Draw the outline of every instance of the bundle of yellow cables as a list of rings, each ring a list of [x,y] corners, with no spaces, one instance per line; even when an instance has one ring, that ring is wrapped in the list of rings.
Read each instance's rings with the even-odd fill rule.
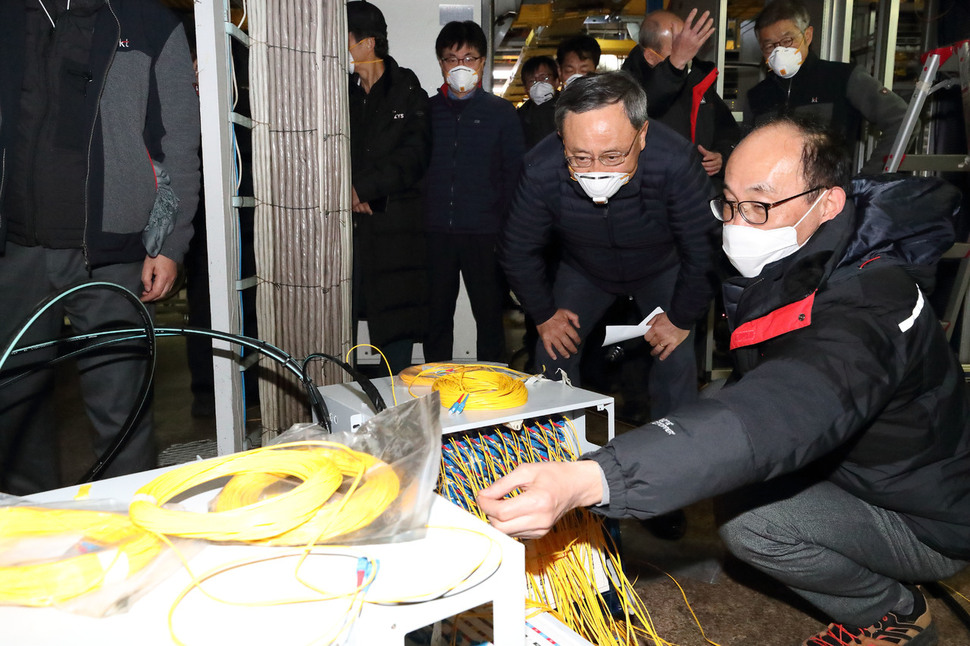
[[[464,409],[473,410],[492,410],[512,408],[524,405],[528,399],[528,392],[524,382],[530,375],[504,367],[484,364],[430,363],[401,373],[400,378],[411,388],[418,386],[430,386],[433,391],[439,391],[442,405],[460,412]]]
[[[0,540],[29,539],[79,534],[77,554],[57,559],[0,567],[0,603],[33,606],[45,606],[58,604],[98,588],[107,583],[124,579],[145,567],[161,551],[163,544],[157,537],[132,525],[128,517],[122,514],[85,510],[14,506],[0,508]]]
[[[306,545],[345,535],[365,527],[382,514],[399,493],[399,478],[390,466],[367,454],[348,451],[333,451],[331,457],[335,465],[350,482],[345,491],[336,493],[306,522],[284,533],[260,542],[272,545]],[[268,496],[277,495],[272,492],[282,484],[277,474],[251,473],[234,477],[225,486],[216,500],[214,511],[221,512],[249,506]]]
[[[363,527],[383,512],[398,494],[399,480],[393,469],[369,455],[354,451],[340,444],[318,440],[277,445],[184,465],[161,475],[137,491],[129,507],[129,515],[135,524],[156,533],[221,541],[267,542],[290,545],[311,543]],[[162,506],[187,491],[211,480],[232,476],[211,513],[189,512]],[[272,487],[287,477],[296,479],[297,485],[272,495]],[[351,482],[342,495],[338,493],[347,477]]]

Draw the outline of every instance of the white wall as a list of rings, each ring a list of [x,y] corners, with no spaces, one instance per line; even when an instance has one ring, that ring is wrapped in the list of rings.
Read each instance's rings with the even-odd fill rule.
[[[444,23],[440,20],[441,14],[456,10],[472,11],[472,20],[481,24],[481,0],[454,0],[442,3],[435,0],[371,0],[383,13],[387,22],[390,53],[401,66],[414,70],[424,88],[432,97],[443,81],[434,48],[435,39]]]

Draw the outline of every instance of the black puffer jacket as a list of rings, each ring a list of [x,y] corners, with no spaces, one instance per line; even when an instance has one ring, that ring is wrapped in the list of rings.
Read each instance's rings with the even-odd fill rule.
[[[557,311],[542,254],[555,235],[561,244],[563,261],[582,273],[604,291],[614,294],[630,294],[667,269],[680,263],[677,284],[668,316],[672,323],[686,330],[706,311],[711,297],[709,275],[712,265],[712,234],[717,225],[706,203],[713,191],[694,146],[661,123],[651,122],[647,129],[646,144],[633,177],[604,205],[595,205],[571,177],[564,160],[563,144],[559,137],[547,137],[526,155],[525,168],[502,238],[501,261],[510,284],[528,314],[540,323],[548,319]]]
[[[357,75],[351,75],[349,93],[351,137],[352,182],[360,200],[369,203],[374,215],[354,214],[355,284],[359,318],[367,318],[371,341],[379,345],[402,339],[422,339],[427,325],[427,279],[421,183],[430,159],[431,137],[428,96],[411,70],[400,67],[389,55],[385,60],[385,72],[366,94],[359,85]]]
[[[733,278],[725,283],[725,303],[731,326],[737,379],[714,396],[622,436],[590,456],[603,466],[610,488],[609,515],[651,516],[745,485],[800,470],[817,479],[827,479],[869,503],[902,513],[921,541],[954,558],[970,558],[970,419],[962,372],[915,278],[927,272],[953,241],[953,223],[960,199],[957,191],[940,180],[886,177],[856,181],[853,200],[839,216],[823,225],[798,253],[769,265],[755,279]]]
[[[886,88],[859,66],[854,64],[823,60],[810,51],[796,75],[786,80],[769,71],[766,77],[748,92],[745,110],[745,123],[757,126],[775,114],[791,112],[809,115],[844,135],[849,148],[859,138],[862,119],[869,121],[882,134],[862,172],[879,173],[905,117],[907,106],[901,97]]]
[[[454,234],[497,234],[507,216],[510,201],[520,177],[525,146],[521,124],[511,103],[480,88],[470,97],[463,100],[452,100],[448,94],[448,86],[444,84],[430,100],[433,138],[431,161],[426,179],[426,226],[429,231]]]

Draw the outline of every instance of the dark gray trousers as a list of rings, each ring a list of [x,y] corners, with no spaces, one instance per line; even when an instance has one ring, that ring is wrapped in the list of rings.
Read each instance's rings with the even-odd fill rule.
[[[53,370],[44,370],[28,378],[0,388],[0,491],[20,495],[62,486],[58,464]],[[18,246],[8,242],[0,263],[0,344],[4,349],[41,301],[67,287],[94,280],[120,284],[140,296],[142,262],[96,267],[89,276],[81,250]],[[90,465],[108,446],[122,427],[134,404],[144,376],[145,343],[135,341],[80,355],[77,359],[84,406],[97,434],[93,441],[94,453],[77,456],[78,460]],[[90,288],[60,302],[32,325],[27,335],[18,343],[19,347],[60,337],[65,314],[76,333],[142,325],[133,305],[117,294]],[[120,475],[156,467],[157,458],[150,410],[144,411],[128,444],[103,475]],[[2,368],[45,363],[57,353],[53,350],[25,354]]]
[[[735,556],[780,581],[839,623],[869,626],[908,597],[901,582],[920,583],[952,576],[967,566],[967,562],[950,558],[932,549],[917,538],[899,514],[868,504],[826,480],[803,488],[792,480],[784,478],[734,493],[719,502],[719,513],[722,517],[720,535]]]
[[[562,262],[557,271],[553,290],[556,308],[570,310],[578,315],[580,323],[579,333],[581,340],[579,351],[568,358],[552,359],[546,351],[540,338],[536,346],[535,363],[549,378],[559,379],[559,369],[566,373],[574,386],[581,386],[580,365],[583,352],[598,350],[584,347],[587,336],[619,295],[606,292],[595,285],[579,272]],[[649,372],[643,383],[650,397],[650,414],[655,419],[660,418],[679,407],[695,401],[698,396],[697,367],[692,334],[663,361],[653,358]],[[642,315],[646,316],[658,306],[667,311],[670,306],[679,267],[675,266],[658,275],[642,288],[631,294]]]

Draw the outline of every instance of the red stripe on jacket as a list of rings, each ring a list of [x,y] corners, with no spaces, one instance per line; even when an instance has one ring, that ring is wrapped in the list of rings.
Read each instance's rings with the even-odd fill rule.
[[[777,309],[762,317],[750,321],[740,326],[732,333],[730,346],[731,350],[746,346],[753,345],[795,330],[809,326],[811,322],[811,312],[816,292],[814,290],[810,295],[803,299]]]
[[[692,92],[692,102],[690,119],[691,133],[691,141],[696,144],[696,128],[699,110],[705,92],[709,89],[716,79],[718,72],[716,66],[699,84],[693,87]]]

